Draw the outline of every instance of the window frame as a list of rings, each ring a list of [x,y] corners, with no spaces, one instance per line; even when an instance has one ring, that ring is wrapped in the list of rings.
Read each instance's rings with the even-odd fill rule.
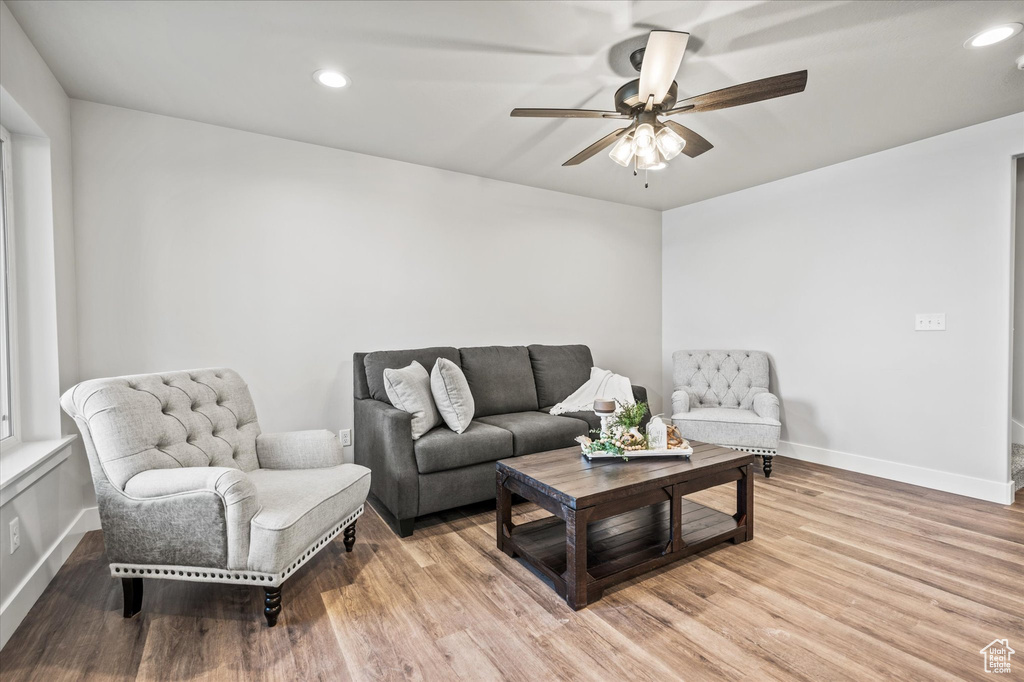
[[[3,227],[0,239],[0,276],[4,280],[0,282],[6,313],[6,335],[3,346],[6,357],[0,356],[0,369],[7,369],[7,436],[0,430],[0,440],[5,450],[20,443],[20,421],[17,349],[17,307],[15,265],[15,232],[12,222],[12,179],[13,175],[11,135],[7,129],[0,125],[0,163],[2,167],[2,185],[0,189],[0,210],[2,214]],[[0,335],[5,330],[0,325]]]

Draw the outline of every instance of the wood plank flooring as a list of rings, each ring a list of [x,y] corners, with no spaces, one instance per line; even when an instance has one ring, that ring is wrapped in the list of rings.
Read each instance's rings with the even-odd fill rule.
[[[284,584],[282,616],[276,629],[265,628],[260,589],[147,580],[142,614],[131,620],[121,619],[121,585],[109,576],[99,532],[88,534],[0,654],[2,681],[95,679],[254,680],[695,680],[748,679],[769,680],[986,679],[980,648],[1005,637],[1018,652],[1010,679],[1024,678],[1024,490],[1012,506],[1001,506],[778,457],[772,479],[755,479],[755,540],[738,545],[723,545],[607,590],[601,602],[574,613],[536,574],[495,549],[493,504],[435,515],[419,523],[413,537],[399,540],[371,509],[359,522],[355,552],[346,555],[340,537]],[[734,484],[687,497],[727,513],[734,511]],[[532,505],[513,508],[516,523],[548,515]]]

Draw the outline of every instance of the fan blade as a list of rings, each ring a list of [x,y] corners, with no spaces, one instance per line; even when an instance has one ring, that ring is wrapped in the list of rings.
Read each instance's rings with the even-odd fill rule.
[[[597,154],[599,152],[615,143],[623,134],[630,130],[631,126],[628,126],[621,129],[617,130],[602,138],[579,153],[561,165],[566,166],[577,165]]]
[[[672,115],[680,113],[695,113],[715,110],[747,104],[797,93],[804,91],[807,80],[807,70],[787,74],[749,82],[689,98],[678,102],[675,108],[665,112],[661,115]]]
[[[682,153],[692,158],[696,157],[713,148],[712,144],[704,138],[695,132],[671,120],[665,120],[664,124],[682,137],[687,142],[683,148]]]
[[[603,118],[626,119],[631,117],[616,112],[576,109],[529,108],[514,108],[509,115],[512,117],[566,118]]]
[[[639,99],[646,102],[653,95],[655,104],[659,104],[663,101],[677,74],[684,54],[689,37],[689,33],[681,32],[655,30],[650,33],[643,57],[639,82]]]

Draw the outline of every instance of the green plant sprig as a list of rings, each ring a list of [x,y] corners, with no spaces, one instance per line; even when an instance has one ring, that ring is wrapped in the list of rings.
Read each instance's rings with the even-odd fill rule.
[[[620,426],[627,430],[634,428],[638,428],[642,423],[648,411],[648,404],[645,400],[631,405],[622,405],[613,419],[612,424]]]

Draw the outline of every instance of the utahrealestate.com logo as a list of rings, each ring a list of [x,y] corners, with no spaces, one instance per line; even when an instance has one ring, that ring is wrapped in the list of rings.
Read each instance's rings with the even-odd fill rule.
[[[996,639],[982,649],[980,652],[985,658],[985,673],[1011,673],[1011,664],[1010,657],[1016,652],[1010,647],[1007,639]]]

